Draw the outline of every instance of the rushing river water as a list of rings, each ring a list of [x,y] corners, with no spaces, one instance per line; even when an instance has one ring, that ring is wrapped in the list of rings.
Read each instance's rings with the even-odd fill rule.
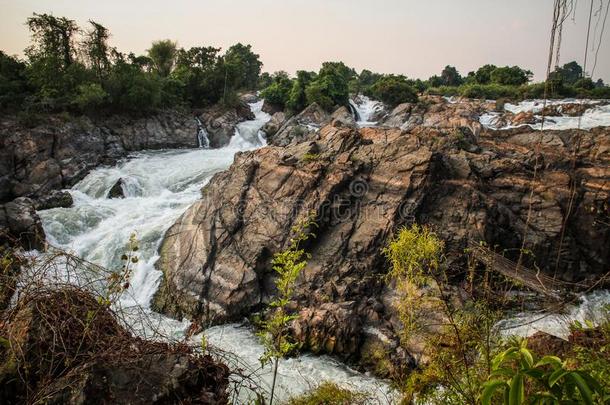
[[[256,118],[237,125],[236,133],[227,147],[219,149],[207,149],[152,151],[135,153],[114,167],[104,167],[94,170],[70,191],[74,199],[74,207],[53,209],[39,212],[49,241],[54,246],[71,252],[91,262],[112,269],[121,267],[120,258],[132,233],[136,233],[139,244],[139,261],[134,270],[129,290],[123,296],[120,303],[123,313],[133,329],[145,336],[155,338],[155,333],[180,340],[189,326],[188,322],[180,322],[152,312],[149,307],[150,301],[158,286],[161,273],[153,267],[159,256],[157,251],[165,232],[189,206],[200,197],[202,188],[214,174],[229,167],[236,152],[261,147],[265,142],[259,129],[271,118],[261,110],[262,102],[250,104]],[[305,355],[297,358],[283,360],[280,364],[277,393],[282,399],[305,391],[325,380],[330,380],[342,386],[373,393],[381,404],[390,402],[389,386],[384,382],[353,371],[329,357]],[[264,387],[271,384],[271,365],[260,371],[259,359],[263,349],[250,328],[234,324],[209,328],[205,333],[210,344],[232,354],[229,360],[230,366],[243,368],[248,372],[256,371],[256,383]],[[106,199],[108,191],[121,178],[125,199]],[[236,402],[245,402],[249,393],[245,389]],[[142,322],[142,312],[147,322]]]
[[[101,167],[93,171],[70,191],[74,199],[74,207],[53,209],[40,212],[49,242],[56,247],[69,251],[93,263],[112,269],[121,267],[120,256],[124,253],[131,234],[135,232],[140,245],[139,256],[140,260],[134,270],[129,290],[123,295],[120,304],[122,313],[135,332],[150,338],[182,339],[190,324],[186,321],[177,321],[150,311],[149,303],[158,286],[161,274],[154,266],[159,257],[157,250],[165,232],[190,205],[200,198],[202,188],[214,174],[229,167],[236,152],[260,147],[266,144],[260,129],[271,117],[261,111],[262,102],[250,104],[256,119],[239,124],[229,146],[219,149],[171,150],[138,152],[113,167]],[[389,386],[385,382],[354,371],[329,357],[305,355],[280,361],[277,393],[281,399],[306,391],[323,381],[330,380],[342,386],[374,394],[377,403],[392,403],[396,400]],[[264,388],[269,386],[272,378],[271,367],[260,370],[259,358],[264,350],[249,327],[235,324],[207,328],[205,335],[210,344],[232,354],[225,359],[231,367],[243,369],[245,373],[254,373],[255,383]],[[565,337],[570,320],[595,320],[603,304],[610,302],[610,292],[600,291],[585,296],[581,305],[568,308],[564,316],[535,313],[523,313],[502,322],[498,325],[506,335],[513,334],[528,336],[539,330]],[[372,118],[381,106],[378,102],[363,97],[352,104],[359,114],[359,126],[373,126]],[[608,125],[607,105],[589,110],[583,118],[586,127],[591,117]],[[125,199],[106,199],[108,191],[121,178]],[[506,109],[536,111],[539,105],[534,102],[525,102]],[[234,400],[239,403],[252,399],[248,390],[241,390],[241,396]],[[564,124],[569,127],[574,124],[572,116]],[[193,342],[200,341],[201,336],[195,336]],[[482,116],[482,122],[490,117]]]

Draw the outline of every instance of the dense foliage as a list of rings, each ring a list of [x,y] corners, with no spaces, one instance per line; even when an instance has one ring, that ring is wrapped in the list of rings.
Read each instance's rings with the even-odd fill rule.
[[[154,41],[146,55],[123,54],[109,45],[110,33],[105,27],[91,20],[88,29],[82,31],[73,20],[46,14],[34,14],[26,21],[31,32],[32,44],[25,50],[26,60],[22,61],[0,51],[0,109],[39,111],[71,111],[84,112],[105,110],[134,112],[149,111],[157,108],[187,106],[198,107],[220,102],[229,104],[235,100],[235,92],[244,89],[255,89],[259,80],[262,64],[249,45],[237,44],[231,47],[222,55],[219,48],[205,47],[179,48],[176,42],[169,40]]]

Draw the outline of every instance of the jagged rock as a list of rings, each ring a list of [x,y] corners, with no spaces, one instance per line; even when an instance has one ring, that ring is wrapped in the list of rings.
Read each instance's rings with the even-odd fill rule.
[[[221,147],[227,145],[230,141],[231,137],[235,134],[235,128],[238,123],[247,120],[254,119],[254,116],[248,105],[244,102],[240,102],[235,108],[227,109],[220,105],[215,106],[205,109],[201,114],[202,120],[209,136],[210,147],[215,148]]]
[[[43,210],[55,208],[67,208],[73,206],[73,199],[71,194],[67,191],[56,191],[52,191],[47,195],[43,196],[37,199],[35,206],[36,210]]]
[[[45,242],[45,235],[40,218],[36,213],[35,204],[31,199],[25,197],[21,197],[0,206],[0,242],[4,242],[7,238],[10,245],[12,240],[18,242],[21,246],[27,250],[35,249],[40,251],[44,251],[46,247]]]
[[[107,198],[111,199],[116,198],[125,198],[124,190],[123,189],[123,185],[124,183],[122,178],[119,178],[115,183],[110,189],[107,194]]]
[[[421,97],[418,103],[407,103],[401,104],[394,108],[379,124],[383,126],[398,127],[405,131],[410,131],[418,127],[428,127],[440,129],[446,129],[462,127],[469,128],[474,134],[479,134],[482,128],[478,118],[483,111],[488,111],[489,105],[485,102],[469,100],[462,100],[451,103],[440,97],[427,96]]]
[[[511,117],[511,121],[512,125],[519,126],[517,125],[535,124],[537,121],[537,119],[532,112],[527,111],[523,111],[518,113]]]
[[[477,104],[441,102],[411,106],[410,117],[419,116],[423,123],[409,131],[398,128],[361,128],[326,125],[315,134],[315,158],[310,154],[312,138],[304,142],[282,137],[284,147],[273,146],[238,154],[230,170],[216,174],[202,192],[202,199],[189,208],[168,231],[160,249],[159,268],[165,276],[153,303],[156,309],[172,315],[199,319],[202,323],[235,320],[266,304],[275,292],[269,262],[273,254],[288,246],[292,224],[312,210],[317,213],[317,238],[306,246],[311,257],[299,281],[295,303],[305,320],[296,320],[304,347],[354,357],[352,342],[363,340],[362,331],[372,328],[393,332],[398,326],[391,321],[394,309],[383,279],[387,266],[381,252],[391,234],[403,224],[414,222],[431,225],[446,244],[446,256],[451,268],[465,268],[464,250],[469,240],[481,241],[505,251],[508,259],[516,260],[525,233],[537,267],[554,274],[562,234],[561,259],[556,275],[572,281],[605,273],[610,263],[610,230],[602,225],[609,213],[607,203],[610,191],[605,183],[610,176],[610,129],[544,131],[538,161],[532,153],[540,135],[527,127],[506,131],[483,130],[473,122]],[[576,186],[570,220],[566,222],[571,184]],[[575,168],[571,164],[576,141],[580,145]],[[526,258],[522,264],[533,267],[531,259]],[[534,163],[539,163],[534,181]],[[417,354],[416,341],[411,350]],[[342,325],[332,326],[333,319]]]
[[[67,404],[100,403],[151,404],[185,403],[198,404],[225,404],[228,400],[229,369],[206,355],[195,354],[189,347],[148,341],[133,336],[118,323],[110,310],[92,295],[76,288],[65,288],[58,290],[37,290],[22,296],[18,302],[0,317],[0,337],[9,344],[0,346],[0,403],[21,404],[31,403],[32,397],[45,398],[45,402]]]
[[[321,108],[317,103],[313,103],[306,108],[300,113],[288,119],[278,131],[272,135],[268,135],[268,142],[273,145],[280,146],[285,146],[294,142],[301,142],[307,140],[313,140],[318,130],[330,121],[330,117],[328,113]]]
[[[352,114],[346,107],[341,107],[335,111],[331,116],[331,125],[335,127],[356,127],[356,123]]]
[[[258,101],[258,98],[256,94],[254,93],[244,93],[239,96],[241,102],[242,101],[244,103],[254,103]]]
[[[286,121],[287,118],[284,112],[280,111],[273,114],[268,122],[262,127],[262,131],[266,134],[268,138],[274,136],[279,130]]]
[[[278,105],[270,103],[266,100],[265,100],[262,107],[262,111],[267,113],[271,115],[273,115],[276,113],[283,111],[282,107]]]

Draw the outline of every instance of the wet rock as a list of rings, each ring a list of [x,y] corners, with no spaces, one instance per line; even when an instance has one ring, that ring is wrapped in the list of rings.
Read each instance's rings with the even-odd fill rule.
[[[56,191],[52,191],[47,195],[43,196],[37,199],[35,206],[36,210],[43,210],[55,208],[70,208],[73,204],[73,199],[71,194],[67,191]]]
[[[119,178],[115,183],[110,189],[107,195],[107,198],[111,199],[116,198],[125,198],[124,190],[123,188],[124,182],[122,178]]]
[[[276,113],[283,111],[283,108],[279,105],[269,103],[266,99],[263,104],[262,111],[267,113],[271,115],[273,115]]]
[[[268,138],[274,136],[284,124],[287,118],[284,112],[280,111],[273,114],[268,122],[262,127],[262,131],[266,134]]]
[[[537,121],[537,119],[532,112],[528,111],[524,111],[518,113],[513,116],[512,115],[511,121],[512,125],[518,126],[520,125],[535,124]]]
[[[280,146],[285,146],[291,143],[297,143],[302,141],[315,139],[317,131],[324,125],[331,121],[329,114],[320,107],[317,103],[313,103],[306,108],[299,114],[288,119],[276,133],[272,135],[268,135],[268,142],[273,145]]]
[[[353,114],[345,107],[341,107],[335,111],[330,117],[331,121],[331,125],[335,127],[356,127],[356,123]]]
[[[46,247],[45,240],[45,235],[40,218],[36,213],[35,204],[31,199],[24,197],[19,198],[0,206],[0,242],[8,242],[11,246],[13,241],[21,245],[24,249],[29,250],[35,249],[40,251],[44,251]]]
[[[228,109],[218,105],[205,109],[201,114],[202,121],[208,133],[211,148],[218,148],[227,145],[235,133],[235,129],[237,124],[246,120],[254,119],[254,116],[249,107],[245,102],[240,102],[237,107]]]
[[[16,305],[4,313],[0,319],[0,336],[10,344],[0,346],[0,402],[14,404],[29,403],[32,397],[44,398],[49,403],[75,404],[96,403],[164,404],[170,403],[225,404],[228,400],[228,368],[208,356],[194,353],[189,347],[148,341],[134,337],[118,323],[109,309],[99,303],[97,297],[72,287],[58,290],[37,290],[20,298]]]

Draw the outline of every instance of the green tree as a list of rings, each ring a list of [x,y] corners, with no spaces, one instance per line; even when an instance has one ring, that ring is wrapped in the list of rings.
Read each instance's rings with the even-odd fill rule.
[[[370,95],[374,98],[383,102],[392,108],[402,103],[412,102],[417,102],[418,99],[416,91],[410,84],[408,80],[403,76],[387,75],[377,81],[370,89]]]
[[[26,64],[14,57],[9,56],[0,50],[0,109],[12,108],[17,109],[22,105],[25,99],[31,92],[27,82],[26,71]]]
[[[324,62],[316,78],[307,87],[305,91],[307,102],[309,104],[316,102],[324,109],[331,112],[336,106],[347,106],[349,101],[349,88],[348,83],[355,73],[353,69],[349,68],[341,62]]]
[[[495,65],[491,64],[487,64],[477,69],[477,70],[474,74],[475,79],[478,84],[487,84],[491,82],[491,73],[497,68]]]
[[[293,86],[293,83],[286,72],[281,71],[279,72],[275,72],[272,77],[272,83],[266,88],[261,91],[261,96],[265,101],[274,106],[281,109],[285,108],[288,101],[291,90]]]
[[[253,53],[251,45],[244,45],[239,43],[230,47],[226,52],[224,56],[224,63],[233,88],[238,89],[255,89],[257,85],[259,76],[263,65],[258,54]]]
[[[86,32],[83,42],[83,49],[89,64],[94,71],[100,83],[107,74],[110,69],[111,63],[109,58],[110,48],[108,44],[108,40],[110,35],[108,29],[102,25],[91,20],[88,20],[91,26],[90,30]]]
[[[528,70],[521,69],[520,67],[516,66],[509,67],[508,65],[503,67],[498,67],[491,72],[490,77],[492,82],[502,85],[509,85],[516,86],[523,85],[528,83],[532,76],[532,72]]]
[[[564,84],[570,85],[575,83],[579,79],[583,76],[583,68],[575,61],[573,61],[565,64],[561,67],[556,68],[553,74],[559,76]]]
[[[289,93],[288,98],[286,105],[288,109],[292,112],[297,113],[303,110],[307,105],[307,98],[305,90],[310,83],[314,80],[316,76],[316,72],[301,71],[297,71],[297,76],[292,85],[292,87]]]
[[[177,43],[169,40],[165,40],[155,41],[147,52],[149,57],[156,72],[162,77],[168,77],[174,67],[177,51]]]
[[[442,85],[451,86],[458,86],[462,84],[463,80],[461,76],[455,67],[448,65],[442,70],[440,78]]]

